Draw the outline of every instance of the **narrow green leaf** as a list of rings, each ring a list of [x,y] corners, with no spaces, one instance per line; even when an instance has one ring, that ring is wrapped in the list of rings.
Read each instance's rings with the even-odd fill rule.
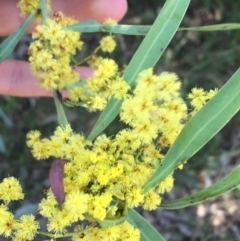
[[[154,66],[166,48],[170,41],[173,37],[179,26],[189,4],[190,0],[167,0],[160,13],[146,37],[144,39],[137,51],[130,62],[123,75],[123,78],[133,87],[138,74],[143,70]],[[111,98],[108,103],[107,106],[102,113],[96,123],[88,138],[89,140],[93,140],[98,135],[111,123],[118,114],[122,101]]]
[[[140,241],[166,241],[154,227],[144,218],[134,210],[132,209],[128,209],[128,216],[127,221],[130,223],[135,227],[141,231],[141,237]]]
[[[168,209],[178,209],[198,204],[207,200],[221,195],[236,188],[240,183],[240,166],[234,169],[234,170],[219,181],[209,187],[195,193],[186,197],[172,201],[165,203],[161,204],[159,208]]]
[[[58,120],[58,124],[64,126],[66,126],[68,123],[67,117],[66,117],[64,109],[62,103],[62,96],[60,96],[59,92],[58,92],[55,90],[53,90],[53,94],[55,106],[57,111]]]
[[[31,22],[35,15],[36,11],[33,11],[28,17],[21,25],[18,29],[17,29],[1,43],[0,48],[0,63],[11,54],[13,50],[23,35],[28,26]]]
[[[222,128],[240,108],[240,68],[212,99],[197,113],[193,116],[185,126],[172,146],[169,150],[164,159],[162,164],[155,172],[150,178],[147,182],[144,187],[144,192],[146,192],[157,185],[159,182],[165,178],[175,170],[179,164],[190,158]]]
[[[67,26],[66,29],[67,29],[84,33],[95,32],[107,32],[116,34],[129,35],[146,35],[149,31],[151,27],[151,25],[119,25],[109,26],[100,24],[94,20],[89,20],[84,22],[83,22],[72,25]],[[238,23],[226,23],[222,24],[210,25],[205,26],[187,27],[182,27],[177,30],[178,31],[218,31],[235,30],[240,29],[240,24]]]
[[[240,24],[238,23],[227,23],[223,24],[220,24],[204,26],[194,27],[183,27],[178,29],[178,31],[218,31],[235,30],[240,29]]]
[[[150,29],[151,27],[151,25],[112,25],[112,26],[100,24],[94,20],[89,20],[84,22],[83,22],[72,25],[67,26],[66,29],[76,31],[83,33],[96,32],[106,32],[118,34],[129,35],[146,35]]]

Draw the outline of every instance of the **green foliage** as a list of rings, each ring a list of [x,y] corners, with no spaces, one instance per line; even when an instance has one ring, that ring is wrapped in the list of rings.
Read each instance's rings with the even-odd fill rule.
[[[128,212],[128,218],[127,220],[137,228],[141,230],[141,241],[165,241],[165,240],[153,226],[145,219],[134,210],[133,209],[129,209]]]
[[[223,31],[232,30],[236,30],[240,28],[240,24],[236,23],[229,23],[225,24],[219,24],[206,26],[192,27],[187,27],[189,28],[182,27],[177,30],[179,31],[212,31],[210,32],[217,31]]]
[[[1,62],[10,55],[17,44],[23,35],[29,24],[30,24],[34,17],[36,12],[32,12],[28,17],[22,24],[19,28],[3,41],[0,46],[0,62]]]
[[[144,190],[146,192],[157,185],[158,183],[174,171],[177,167],[180,164],[187,160],[193,155],[205,144],[225,125],[226,125],[230,118],[232,118],[240,108],[240,70],[238,70],[230,79],[225,85],[198,113],[193,116],[185,126],[165,157],[162,164],[160,166],[148,181],[145,185]]]
[[[220,180],[209,187],[199,191],[193,194],[183,198],[164,203],[160,205],[160,208],[167,209],[177,209],[186,207],[198,204],[203,202],[211,198],[217,197],[236,188],[239,185],[240,181],[240,166],[236,168],[230,173]]]
[[[152,27],[152,25],[123,25],[109,26],[101,24],[100,24],[94,20],[89,20],[87,21],[72,25],[66,27],[66,29],[82,32],[88,33],[95,32],[107,32],[116,34],[129,35],[147,35],[147,34]],[[212,31],[210,32],[217,31],[236,30],[240,29],[240,24],[236,23],[228,23],[226,24],[219,24],[206,26],[190,27],[181,27],[176,31]]]
[[[240,24],[235,23],[221,24],[205,26],[185,28],[179,28],[179,27],[190,1],[172,0],[167,0],[158,17],[152,27],[148,26],[127,26],[123,25],[111,26],[102,25],[92,20],[70,26],[66,29],[83,32],[107,32],[124,34],[129,35],[146,35],[146,37],[135,54],[125,71],[122,77],[134,88],[136,76],[143,70],[150,67],[153,67],[162,55],[177,31],[219,31],[239,29]],[[175,142],[168,152],[162,164],[145,185],[144,193],[153,188],[176,169],[178,165],[186,161],[208,142],[216,133],[220,131],[240,108],[240,70],[238,70],[229,80],[216,96],[211,100],[188,122]],[[229,174],[211,186],[187,197],[161,204],[160,208],[169,209],[176,209],[198,204],[210,198],[216,197],[226,192],[234,189],[240,183],[239,166]],[[107,106],[101,115],[88,138],[90,140],[94,140],[113,120],[118,114],[122,102],[115,99],[110,99]],[[141,241],[147,241],[154,240],[164,241],[164,239],[150,224],[133,209],[129,209],[127,219],[131,223],[137,228],[141,230]],[[20,27],[0,45],[0,61],[9,56],[20,39],[36,13],[32,13]],[[67,125],[67,120],[62,105],[61,100],[54,91],[54,97],[60,125]],[[98,223],[103,227],[107,227],[111,224],[120,224],[126,219],[126,215],[115,220],[103,220]],[[0,135],[0,151],[5,151],[4,142]],[[6,122],[10,123],[12,122],[4,117],[0,108],[0,115]]]
[[[68,124],[68,123],[64,110],[63,106],[61,100],[62,102],[62,97],[60,93],[54,90],[53,92],[55,105],[56,107],[58,117],[58,121],[59,125],[63,125],[64,126]]]
[[[151,29],[141,44],[128,65],[124,72],[123,77],[130,85],[132,87],[135,85],[134,82],[138,74],[143,70],[154,66],[158,60],[162,55],[167,46],[173,37],[178,28],[187,9],[188,5],[190,1],[188,0],[184,1],[184,3],[180,0],[167,0],[159,15],[153,24]],[[88,137],[89,140],[93,140],[110,124],[117,115],[119,111],[121,105],[121,101],[111,98],[108,103],[106,107],[99,118]]]
[[[88,31],[89,33],[96,32],[106,32],[118,34],[131,35],[146,35],[150,29],[151,27],[152,26],[147,26],[141,25],[143,26],[136,25],[138,26],[132,25],[116,25],[110,26],[101,24],[94,20],[90,20],[76,24],[68,26],[65,28],[67,29],[75,31],[83,32],[87,33]]]

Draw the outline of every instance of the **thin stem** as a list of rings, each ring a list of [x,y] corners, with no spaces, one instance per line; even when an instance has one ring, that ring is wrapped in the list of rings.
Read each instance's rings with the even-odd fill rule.
[[[97,47],[96,48],[91,55],[90,55],[86,57],[82,60],[78,62],[74,59],[72,59],[74,63],[73,67],[79,66],[80,65],[84,63],[90,59],[91,59],[93,55],[97,53],[100,49],[102,47],[99,46]]]

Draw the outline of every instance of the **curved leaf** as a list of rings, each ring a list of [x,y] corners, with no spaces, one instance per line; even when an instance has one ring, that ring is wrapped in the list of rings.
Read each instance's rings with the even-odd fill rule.
[[[36,11],[33,11],[28,17],[22,24],[18,29],[17,29],[1,43],[0,48],[0,62],[1,62],[10,55],[17,44],[21,38],[24,34],[25,31],[32,20],[34,18]]]
[[[147,182],[144,187],[144,192],[146,192],[157,185],[161,181],[174,171],[178,165],[191,157],[221,129],[240,108],[240,70],[238,70],[213,98],[197,113],[193,116],[185,126],[172,146],[169,150],[164,159],[163,162]]]
[[[133,87],[138,74],[143,70],[154,66],[164,51],[177,30],[179,26],[189,4],[190,0],[168,0],[165,4],[160,13],[146,37],[144,39],[137,51],[130,62],[123,75],[123,78]],[[113,120],[117,115],[119,111],[122,101],[111,98],[108,103],[107,106],[102,113],[96,123],[88,138],[90,140],[92,140],[104,130]]]
[[[138,229],[141,231],[141,237],[140,241],[165,241],[165,240],[155,228],[144,218],[136,212],[136,211],[132,209],[128,209],[128,216],[127,221],[133,225]]]
[[[221,195],[236,188],[240,183],[240,166],[234,169],[234,170],[219,181],[214,184],[211,186],[186,197],[172,201],[165,203],[161,204],[159,208],[168,209],[178,209],[198,204],[207,200]]]

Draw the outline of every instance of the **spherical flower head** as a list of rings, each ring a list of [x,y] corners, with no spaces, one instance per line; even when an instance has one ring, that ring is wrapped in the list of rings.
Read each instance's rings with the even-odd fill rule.
[[[35,130],[33,131],[31,131],[28,133],[26,139],[27,137],[27,146],[30,147],[31,147],[40,140],[41,133],[39,132],[41,131]]]
[[[127,124],[129,124],[134,120],[136,119],[139,114],[139,113],[135,107],[136,106],[136,102],[134,98],[128,98],[124,100],[121,106],[120,112],[120,116],[121,120]]]
[[[160,139],[160,144],[162,140],[163,142],[163,143],[171,145],[173,144],[180,132],[184,125],[179,122],[177,122],[178,117],[174,119],[175,114],[174,116],[173,114],[173,119],[169,120],[169,122],[164,125],[161,129],[162,133],[162,135]]]
[[[63,141],[65,141],[69,140],[69,139],[73,133],[73,131],[70,125],[68,124],[65,126],[58,126],[54,133],[54,136],[59,139]]]
[[[96,205],[100,205],[102,207],[108,207],[108,206],[110,203],[112,199],[112,194],[108,192],[106,193],[101,194],[103,195],[97,196],[94,198],[94,202]]]
[[[206,92],[201,88],[193,88],[189,94],[188,93],[188,97],[191,101],[191,105],[194,107],[198,110],[203,107],[203,106],[206,102]]]
[[[102,219],[106,218],[107,213],[105,208],[101,207],[102,206],[98,206],[96,207],[90,212],[95,219],[104,220]]]
[[[37,231],[40,227],[39,223],[36,221],[33,215],[24,215],[18,220],[20,221],[16,224],[15,229],[14,236],[19,238],[19,240],[33,240],[37,233]]]
[[[168,192],[173,188],[174,182],[174,180],[172,175],[169,175],[169,176],[165,178],[165,179],[160,182],[157,188],[157,192],[161,194],[166,193],[164,192]]]
[[[188,93],[188,97],[191,101],[190,103],[194,108],[194,109],[190,114],[190,116],[192,116],[196,114],[206,103],[209,100],[215,96],[218,91],[218,89],[216,88],[213,90],[208,91],[210,92],[205,91],[201,88],[193,88],[189,94]]]
[[[109,172],[107,172],[107,168],[105,167],[101,167],[101,170],[98,170],[98,173],[96,174],[98,183],[100,183],[100,185],[104,185],[103,186],[108,184],[108,182],[109,184],[111,180],[110,177]]]
[[[95,141],[94,143],[94,147],[101,148],[101,149],[105,149],[105,150],[109,148],[111,144],[112,141],[111,138],[107,137],[106,134],[101,134],[103,135],[98,136]]]
[[[157,126],[152,123],[151,122],[147,116],[139,120],[137,120],[132,123],[133,129],[133,133],[137,135],[142,142],[143,143],[147,144],[151,142],[151,141],[157,137],[157,130],[158,132]]]
[[[47,229],[49,232],[53,232],[57,235],[61,234],[65,232],[66,232],[66,227],[72,224],[74,221],[72,218],[72,217],[71,213],[70,213],[65,210],[61,211],[60,210],[56,211],[52,217],[48,219]]]
[[[95,96],[91,98],[90,99],[91,107],[92,111],[101,110],[103,110],[105,107],[107,103],[107,101],[103,98],[99,96]]]
[[[103,23],[105,25],[107,25],[112,26],[117,25],[117,21],[111,18],[107,18]]]
[[[142,88],[146,90],[147,87],[148,89],[153,87],[156,88],[157,78],[153,73],[153,69],[151,68],[144,70],[141,72],[140,72],[136,81],[137,83],[136,90],[138,89],[142,89]]]
[[[132,208],[135,207],[139,206],[143,201],[144,199],[144,195],[142,193],[142,189],[138,187],[134,187],[134,188],[131,189],[133,190],[129,190],[129,191],[126,198],[127,200],[128,206]]]
[[[100,79],[106,80],[110,78],[113,78],[116,74],[118,70],[118,67],[115,61],[111,59],[103,59],[97,70],[94,72],[94,76],[98,77]]]
[[[131,225],[131,224],[126,221],[123,224],[119,225],[119,227],[121,231],[120,235],[122,240],[133,241],[139,241],[140,239],[140,230],[133,228],[135,227]]]
[[[110,227],[102,228],[100,231],[99,229],[100,234],[101,232],[102,240],[115,241],[120,240],[121,236],[120,235],[121,231],[119,226],[112,226],[114,227]]]
[[[45,138],[35,143],[32,148],[32,153],[33,155],[37,160],[46,159],[50,157],[49,142],[51,142],[47,139]]]
[[[10,178],[5,178],[0,184],[0,199],[4,201],[5,203],[9,203],[10,201],[19,200],[23,199],[24,197],[24,193],[23,195],[22,189],[19,182],[16,178],[12,177],[8,177]]]
[[[53,217],[55,213],[56,213],[58,208],[57,207],[58,205],[56,200],[51,190],[47,192],[47,198],[41,200],[41,202],[39,204],[39,213],[43,216],[47,218],[49,218]]]
[[[131,88],[124,79],[123,79],[119,77],[115,80],[113,82],[110,87],[110,89],[112,93],[116,99],[122,99],[127,97],[127,93]]]
[[[73,222],[77,221],[82,214],[83,213],[76,213],[72,212],[72,209],[70,210],[66,208],[65,203],[60,207],[58,203],[56,202],[55,197],[51,191],[49,191],[47,197],[47,199],[43,199],[41,202],[39,209],[40,209],[40,214],[48,218],[47,230],[50,232],[54,232],[56,235],[64,233],[66,231],[66,227],[71,225]],[[79,207],[71,207],[76,209]]]
[[[174,118],[176,121],[176,123],[178,118],[180,120],[187,117],[187,106],[181,98],[176,98],[174,99],[173,99],[164,103],[162,106],[163,107],[167,109],[167,112],[171,112],[171,114],[175,114],[175,118]]]
[[[0,207],[0,235],[4,235],[6,237],[12,236],[11,235],[14,229],[17,222],[14,218],[14,215],[10,212],[8,210],[7,206],[6,206],[2,204]]]
[[[50,41],[50,44],[54,44],[63,39],[65,35],[65,31],[63,30],[61,25],[57,23],[53,20],[48,18],[45,25],[38,25],[36,28],[37,31],[32,35],[33,39],[38,39],[42,41]]]
[[[180,92],[181,82],[180,82],[178,77],[175,73],[163,72],[158,76],[157,75],[156,89],[159,90],[158,97],[161,101],[162,98],[163,100],[171,98],[174,96],[179,96]]]
[[[149,191],[149,192],[145,194],[144,199],[143,209],[148,210],[153,210],[157,209],[157,208],[160,204],[161,203],[161,199],[159,195],[160,194],[158,194],[153,190]]]
[[[76,220],[76,221],[81,220],[85,219],[84,218],[83,214],[87,212],[88,206],[88,195],[81,193],[78,190],[77,192],[73,192],[67,195],[64,204],[64,208],[69,211]]]
[[[77,86],[73,88],[68,91],[69,97],[70,100],[74,102],[78,102],[84,94],[84,91],[82,87],[77,87]]]
[[[113,37],[114,36],[105,36],[107,37],[103,37],[100,41],[100,47],[103,52],[109,52],[109,53],[113,52],[116,46],[116,43]]]

